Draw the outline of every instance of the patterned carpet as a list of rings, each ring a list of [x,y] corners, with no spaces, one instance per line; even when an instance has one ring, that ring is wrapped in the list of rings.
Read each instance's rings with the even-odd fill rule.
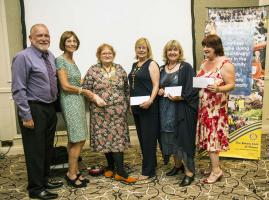
[[[202,176],[199,170],[207,168],[208,164],[208,158],[197,158],[196,166],[197,166],[196,178],[192,185],[181,189],[178,185],[183,175],[181,174],[175,177],[166,177],[165,174],[172,166],[172,158],[168,165],[164,166],[159,151],[158,154],[158,163],[157,176],[149,180],[135,183],[137,184],[129,185],[101,176],[97,177],[92,177],[87,174],[87,167],[98,164],[105,164],[103,155],[90,152],[89,150],[84,150],[80,164],[83,174],[90,178],[90,185],[85,189],[73,189],[65,185],[61,188],[54,191],[59,194],[59,199],[66,200],[76,199],[77,200],[93,199],[100,200],[131,200],[140,199],[144,200],[153,199],[160,200],[175,199],[179,200],[187,199],[206,200],[204,199],[237,200],[254,200],[269,199],[269,160],[256,161],[252,161],[232,159],[221,159],[222,168],[226,171],[221,181],[211,185],[206,185],[201,183]],[[26,190],[27,180],[24,157],[24,155],[10,156],[0,159],[0,200],[23,199],[28,199],[28,194]],[[129,172],[134,176],[139,176],[141,165],[141,158],[138,146],[136,145],[125,152],[125,162]],[[52,172],[52,179],[61,180],[67,169],[54,169]]]

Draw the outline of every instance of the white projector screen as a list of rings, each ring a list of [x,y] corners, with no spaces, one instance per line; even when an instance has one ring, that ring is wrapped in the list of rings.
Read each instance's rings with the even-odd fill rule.
[[[59,42],[61,34],[67,30],[73,30],[78,36],[81,43],[80,47],[73,57],[81,71],[83,76],[89,67],[97,62],[96,55],[95,57],[97,47],[103,43],[109,43],[115,48],[116,54],[115,63],[121,64],[128,73],[132,64],[135,60],[134,44],[137,39],[141,37],[145,37],[149,39],[152,47],[154,59],[161,65],[163,64],[162,57],[163,46],[171,39],[175,39],[179,41],[183,47],[186,61],[193,64],[193,44],[192,29],[191,0],[45,0],[24,0],[24,7],[26,35],[28,36],[31,26],[37,23],[43,23],[47,25],[49,29],[51,37],[51,44],[50,49],[56,57],[63,53],[59,50]],[[29,47],[29,41],[27,43]]]

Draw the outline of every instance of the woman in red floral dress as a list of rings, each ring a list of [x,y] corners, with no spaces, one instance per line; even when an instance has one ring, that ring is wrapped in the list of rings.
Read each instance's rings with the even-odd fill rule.
[[[129,147],[130,143],[127,120],[127,113],[129,109],[129,89],[127,75],[123,67],[118,64],[113,63],[115,56],[115,52],[112,46],[108,44],[103,44],[98,47],[96,55],[98,59],[98,64],[91,66],[84,79],[83,89],[88,89],[97,95],[104,101],[106,105],[102,107],[90,102],[90,133],[91,137],[90,138],[91,146],[94,151],[105,153],[108,165],[104,175],[108,178],[114,177],[116,180],[123,181],[127,183],[132,183],[136,182],[136,178],[130,177],[124,169],[123,153],[125,149]]]
[[[229,148],[228,133],[229,129],[228,124],[228,92],[234,89],[235,85],[235,70],[233,65],[228,58],[224,56],[224,52],[221,39],[216,35],[208,35],[203,39],[202,43],[205,59],[201,65],[201,69],[197,76],[200,77],[214,78],[214,85],[208,85],[207,88],[201,89],[199,93],[199,104],[197,130],[197,142],[198,148],[207,150],[211,161],[211,169],[205,171],[205,174],[210,174],[209,177],[202,181],[205,183],[213,183],[217,181],[222,177],[223,173],[219,165],[219,152],[227,150]]]

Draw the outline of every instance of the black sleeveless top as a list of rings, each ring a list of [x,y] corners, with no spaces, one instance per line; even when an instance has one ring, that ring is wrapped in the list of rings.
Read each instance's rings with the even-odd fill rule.
[[[137,68],[137,66],[138,62],[136,62],[132,65],[132,69],[128,77],[130,85],[130,96],[145,96],[149,95],[150,97],[152,90],[152,84],[149,71],[149,66],[152,60],[150,59],[149,59],[139,68]]]
[[[136,62],[132,65],[132,69],[128,76],[130,87],[130,95],[131,97],[136,96],[150,96],[152,92],[153,87],[152,82],[149,71],[149,67],[150,63],[154,60],[148,59],[138,70],[137,66],[138,62]],[[148,111],[156,113],[158,113],[158,103],[157,99],[158,97],[157,95],[153,103],[149,108],[150,109],[143,109],[138,106],[132,106],[132,108],[133,112]]]

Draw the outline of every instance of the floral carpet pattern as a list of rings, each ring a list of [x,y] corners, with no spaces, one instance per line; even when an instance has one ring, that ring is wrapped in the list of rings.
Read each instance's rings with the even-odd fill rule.
[[[160,152],[158,152],[158,161],[157,176],[147,180],[130,185],[102,176],[94,177],[87,174],[87,167],[98,164],[105,165],[105,158],[103,154],[94,153],[89,150],[83,150],[82,159],[80,163],[80,167],[83,174],[90,179],[90,183],[86,189],[74,189],[66,185],[66,182],[62,179],[67,169],[52,169],[52,179],[64,181],[64,186],[58,189],[52,191],[58,193],[61,200],[83,200],[87,199],[106,200],[147,200],[151,199],[155,200],[168,200],[172,199],[183,200],[204,200],[208,199],[233,200],[258,200],[269,199],[269,160],[254,161],[246,160],[221,158],[221,165],[224,172],[224,177],[218,182],[214,184],[203,184],[201,181],[203,178],[200,171],[208,167],[209,163],[207,158],[196,158],[196,174],[194,182],[188,187],[179,188],[179,183],[183,176],[183,173],[173,177],[165,177],[165,173],[174,166],[171,158],[169,165],[164,165],[162,159]],[[27,178],[24,155],[17,155],[15,156],[6,156],[0,160],[0,200],[23,199],[29,199],[28,194],[26,189],[27,185]],[[132,176],[138,176],[141,169],[141,156],[139,148],[136,144],[125,152],[125,160],[126,168]]]

